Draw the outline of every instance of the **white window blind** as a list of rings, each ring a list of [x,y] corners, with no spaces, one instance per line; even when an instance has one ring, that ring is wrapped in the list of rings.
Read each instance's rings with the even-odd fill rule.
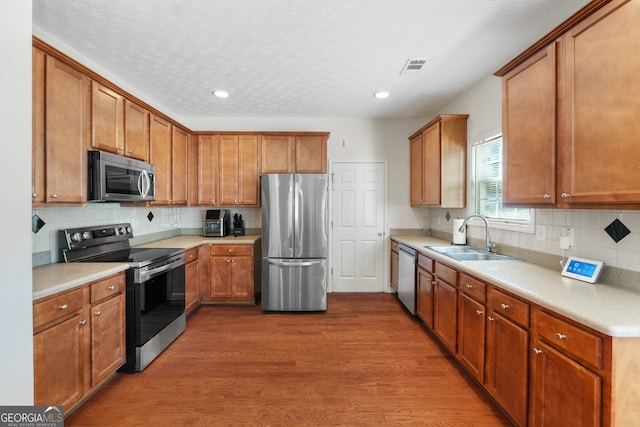
[[[531,221],[531,210],[527,208],[516,208],[503,206],[502,201],[503,186],[502,165],[502,136],[499,135],[479,142],[472,145],[471,206],[475,214],[479,214],[495,221],[514,224],[529,225]]]

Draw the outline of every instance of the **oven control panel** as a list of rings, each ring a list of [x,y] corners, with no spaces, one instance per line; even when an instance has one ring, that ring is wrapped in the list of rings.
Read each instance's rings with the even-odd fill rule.
[[[106,226],[93,226],[71,229],[59,230],[59,241],[61,250],[72,250],[122,241],[126,241],[133,237],[133,232],[130,223],[119,224]]]

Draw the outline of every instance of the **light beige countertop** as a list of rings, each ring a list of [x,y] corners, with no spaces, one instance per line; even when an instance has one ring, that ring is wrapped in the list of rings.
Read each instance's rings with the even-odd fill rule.
[[[33,301],[98,280],[128,269],[128,263],[79,263],[58,263],[41,266],[32,269],[33,291]],[[261,239],[261,235],[248,235],[235,237],[229,236],[223,238],[217,237],[206,237],[195,235],[183,235],[134,246],[136,247],[157,248],[180,248],[189,249],[204,244],[254,244]]]
[[[449,242],[430,237],[409,235],[405,236],[398,235],[391,238],[413,248],[436,260],[440,261],[530,301],[581,323],[605,334],[615,337],[640,337],[640,292],[603,283],[592,284],[565,277],[556,271],[523,261],[459,261],[423,247],[426,246],[449,245]]]
[[[33,301],[82,285],[125,271],[129,268],[128,263],[63,263],[51,264],[37,267],[32,270],[33,290]]]
[[[234,236],[218,237],[205,237],[197,235],[183,235],[138,245],[134,247],[145,248],[160,248],[164,247],[189,249],[204,244],[254,244],[261,239],[261,235],[247,235],[235,237]]]

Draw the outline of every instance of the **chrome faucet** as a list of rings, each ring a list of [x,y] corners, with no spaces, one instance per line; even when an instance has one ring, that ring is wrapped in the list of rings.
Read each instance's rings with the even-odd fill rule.
[[[491,242],[489,234],[489,224],[487,218],[481,215],[476,214],[472,214],[466,218],[462,224],[459,229],[460,232],[464,232],[467,224],[470,218],[476,217],[482,219],[485,223],[485,251],[490,252],[496,247],[495,243]]]

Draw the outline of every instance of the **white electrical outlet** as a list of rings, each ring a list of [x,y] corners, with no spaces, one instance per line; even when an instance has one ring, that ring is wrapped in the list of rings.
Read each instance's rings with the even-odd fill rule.
[[[565,249],[569,249],[567,248],[563,248],[563,246],[574,246],[575,242],[574,241],[574,228],[568,227],[563,227],[561,231],[561,248]]]

